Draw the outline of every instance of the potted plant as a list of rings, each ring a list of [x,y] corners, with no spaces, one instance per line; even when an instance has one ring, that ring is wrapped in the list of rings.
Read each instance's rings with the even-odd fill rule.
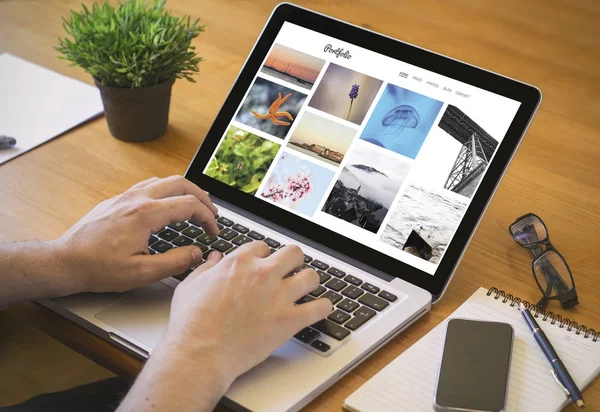
[[[84,4],[81,12],[71,11],[69,18],[63,18],[63,27],[70,38],[59,38],[59,44],[56,48],[65,59],[80,67],[93,76],[95,83],[100,90],[110,132],[116,138],[127,141],[136,142],[151,140],[163,135],[167,129],[171,90],[174,81],[181,78],[194,82],[192,75],[198,71],[198,65],[202,60],[195,52],[191,42],[205,27],[198,24],[199,18],[192,23],[189,16],[176,17],[166,10],[166,0],[155,0],[150,4],[145,0],[125,0],[119,2],[116,8],[106,1],[101,4],[94,3],[90,11]]]

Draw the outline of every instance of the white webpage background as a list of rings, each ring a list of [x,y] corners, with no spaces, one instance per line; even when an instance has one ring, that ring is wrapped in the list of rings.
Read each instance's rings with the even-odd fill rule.
[[[326,61],[311,91],[295,88],[308,96],[297,117],[303,115],[329,64],[334,63],[384,81],[362,124],[358,126],[314,109],[309,110],[335,121],[357,129],[357,133],[331,182],[319,207],[311,220],[324,227],[392,257],[432,275],[439,265],[426,261],[380,241],[379,237],[384,229],[407,185],[413,183],[448,197],[465,197],[442,188],[444,183],[439,181],[440,173],[428,174],[426,169],[432,164],[449,172],[462,145],[453,139],[436,139],[436,135],[445,134],[437,126],[448,104],[455,105],[477,123],[500,143],[520,106],[519,102],[388,57],[323,34],[286,22],[282,27],[274,42],[301,52],[318,57]],[[371,144],[358,140],[388,82],[393,84],[440,101],[444,103],[418,155],[412,162],[412,167],[399,190],[377,234],[368,231],[320,211],[322,206],[356,144]],[[281,144],[280,149],[255,196],[259,198],[264,185],[282,154],[288,152],[298,156],[297,152],[286,147],[298,122],[294,122],[285,139],[278,139],[242,124],[232,121],[232,125]],[[350,52],[352,58],[346,59],[323,51],[329,43],[333,49],[342,48]],[[259,71],[256,76],[289,87],[289,83],[264,74]],[[377,147],[392,157],[404,157],[391,151]],[[288,212],[307,218],[296,211],[284,208]],[[303,156],[307,161],[322,164],[307,156]],[[408,73],[408,78],[399,77],[401,72]],[[456,90],[470,97],[455,95]],[[347,95],[348,90],[340,90],[340,95]],[[422,82],[414,81],[413,76],[421,78]],[[438,88],[431,86],[427,82],[437,83]],[[261,198],[271,204],[279,205]],[[448,87],[452,92],[443,89]],[[218,144],[213,155],[218,150]],[[238,108],[243,104],[244,98]]]

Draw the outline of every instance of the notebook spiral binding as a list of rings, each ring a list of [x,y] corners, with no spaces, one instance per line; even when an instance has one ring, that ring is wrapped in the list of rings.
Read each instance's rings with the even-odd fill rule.
[[[592,342],[597,342],[600,337],[600,331],[597,331],[584,325],[580,325],[576,322],[557,314],[550,311],[546,311],[540,307],[527,301],[524,301],[517,297],[498,289],[498,288],[493,287],[487,290],[487,296],[495,295],[492,297],[497,300],[502,298],[502,303],[506,303],[510,301],[510,306],[514,307],[520,303],[522,303],[526,308],[532,312],[535,318],[540,318],[544,321],[551,319],[550,323],[554,325],[558,323],[559,328],[565,328],[566,326],[567,331],[575,331],[575,334],[580,335],[584,332],[584,338],[592,338]]]

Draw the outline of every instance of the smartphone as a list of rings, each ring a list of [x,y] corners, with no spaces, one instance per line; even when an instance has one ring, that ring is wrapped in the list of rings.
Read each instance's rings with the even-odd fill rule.
[[[437,386],[434,398],[434,409],[439,412],[446,411],[467,411],[490,412],[505,411],[506,405],[509,373],[513,343],[514,330],[510,324],[497,322],[479,321],[463,319],[450,319],[447,325],[441,363],[437,379]]]

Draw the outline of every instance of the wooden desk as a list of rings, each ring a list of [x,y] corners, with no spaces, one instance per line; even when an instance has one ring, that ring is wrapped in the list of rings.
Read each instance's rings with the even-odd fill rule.
[[[580,323],[600,328],[600,308],[598,246],[600,227],[600,127],[600,3],[594,0],[574,2],[541,0],[490,2],[463,0],[399,2],[376,0],[360,1],[300,1],[304,6],[538,86],[545,93],[542,106],[489,208],[445,296],[431,312],[314,401],[307,409],[338,411],[347,396],[452,312],[479,286],[497,286],[534,301],[540,295],[530,273],[530,256],[510,239],[506,229],[515,217],[534,210],[548,225],[554,243],[567,258],[575,276],[581,305],[565,314]],[[211,123],[277,0],[233,1],[170,0],[174,12],[201,16],[208,29],[195,42],[205,59],[195,85],[181,81],[175,84],[168,134],[160,140],[144,144],[127,144],[110,137],[104,118],[96,120],[0,167],[0,241],[56,238],[97,203],[150,176],[183,173]],[[70,76],[92,83],[88,75],[56,58],[56,37],[62,34],[60,17],[71,7],[79,8],[79,1],[53,0],[34,2],[7,0],[0,2],[0,50],[10,52]],[[51,335],[117,373],[133,377],[143,364],[63,319],[32,303],[13,308],[12,313],[27,319]],[[583,393],[592,409],[600,409],[600,384],[597,380]]]

